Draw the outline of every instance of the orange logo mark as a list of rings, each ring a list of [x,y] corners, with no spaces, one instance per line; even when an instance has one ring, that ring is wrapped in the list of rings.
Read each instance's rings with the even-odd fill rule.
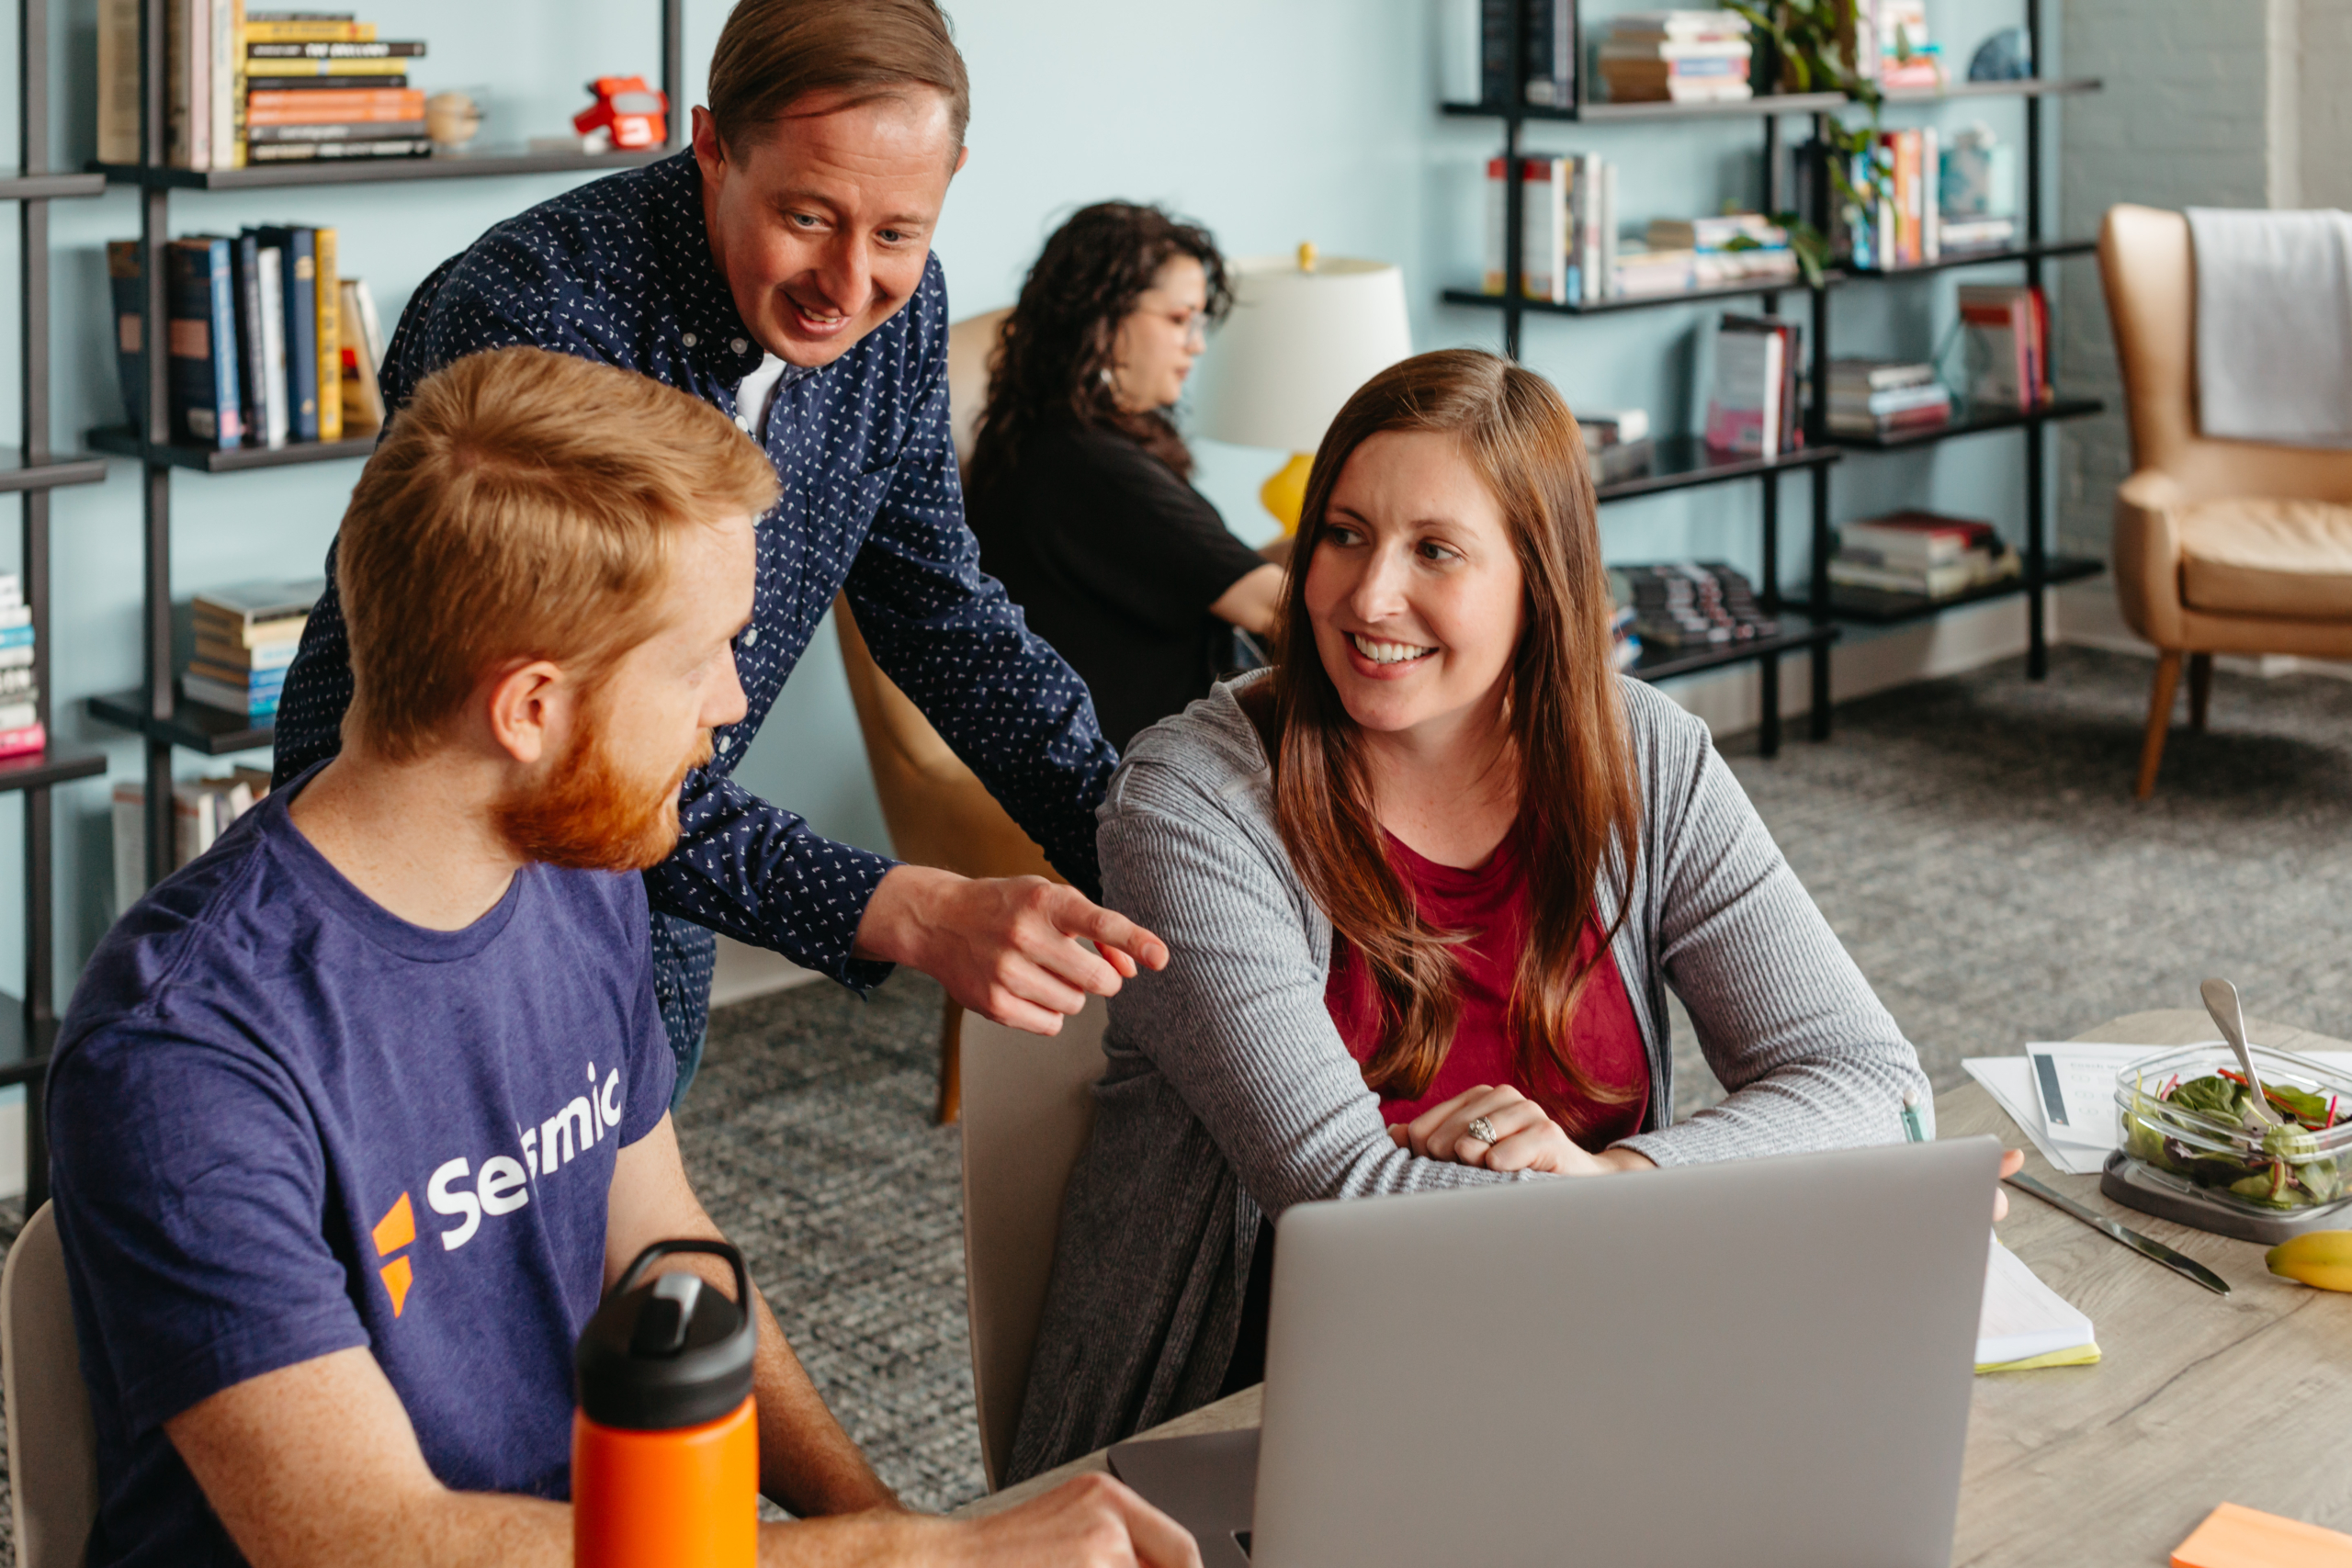
[[[413,1244],[417,1234],[409,1193],[404,1190],[395,1204],[373,1228],[372,1238],[379,1257]],[[413,1269],[409,1258],[395,1258],[379,1270],[388,1291],[396,1319],[402,1314],[405,1298],[413,1282]]]

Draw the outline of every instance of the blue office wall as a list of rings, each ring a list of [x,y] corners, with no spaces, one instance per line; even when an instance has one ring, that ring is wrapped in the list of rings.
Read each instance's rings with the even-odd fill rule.
[[[1497,141],[1493,126],[1437,116],[1442,77],[1453,68],[1464,0],[964,0],[951,6],[975,83],[971,163],[952,191],[938,243],[958,314],[1009,303],[1040,240],[1075,205],[1111,196],[1163,202],[1208,222],[1230,254],[1283,252],[1308,239],[1327,252],[1386,258],[1407,269],[1419,346],[1499,343],[1496,317],[1436,303],[1437,289],[1474,279],[1479,260],[1480,164]],[[359,8],[391,36],[430,39],[421,84],[473,90],[490,107],[489,141],[560,130],[591,75],[658,69],[653,6],[645,0],[383,0]],[[81,696],[137,682],[141,497],[134,468],[118,462],[107,483],[56,496],[52,671],[60,734],[110,746],[117,778],[139,775],[138,747],[81,716]],[[433,265],[496,220],[561,188],[559,180],[506,179],[175,198],[175,229],[193,232],[283,218],[339,227],[345,272],[368,277],[389,316]],[[175,476],[175,590],[316,570],[357,468],[344,462],[234,477]],[[748,781],[842,838],[887,848],[830,629],[821,633],[743,769]],[[1646,405],[1668,429],[1686,425],[1701,400],[1702,310],[1669,309],[1590,321],[1533,321],[1526,353],[1580,406]],[[1536,150],[1595,149],[1618,159],[1627,221],[1752,200],[1758,187],[1756,123],[1735,119],[1676,127],[1539,129]],[[103,243],[138,231],[133,196],[121,190],[55,211],[56,417],[62,433],[121,420],[109,343]],[[1928,496],[1939,505],[2007,519],[2018,513],[2021,465],[2015,440],[1955,443],[1920,456],[1850,464],[1838,491],[1841,516]],[[1603,523],[1615,557],[1723,556],[1758,570],[1753,486],[1612,506]],[[60,983],[66,987],[113,914],[107,782],[59,791]],[[1927,352],[1951,316],[1950,278],[1846,294],[1839,311],[1841,351]],[[93,147],[96,0],[60,0],[57,127],[65,161],[78,164]],[[1204,446],[1201,482],[1247,538],[1271,532],[1252,491],[1280,455]],[[1934,25],[1961,52],[2018,16],[2018,0],[1938,0]],[[727,7],[718,0],[691,0],[688,79],[697,84]],[[0,890],[18,886],[22,818],[14,797],[0,800]],[[2015,136],[2019,109],[1999,101],[1939,113],[1948,129],[1980,118]],[[0,897],[0,982],[22,965],[19,910]],[[0,312],[0,361],[16,364],[14,311]],[[0,431],[17,423],[14,377],[0,390]],[[0,259],[0,289],[15,298],[15,252]],[[1791,516],[1802,515],[1803,481],[1789,490]],[[14,163],[14,113],[0,153]]]

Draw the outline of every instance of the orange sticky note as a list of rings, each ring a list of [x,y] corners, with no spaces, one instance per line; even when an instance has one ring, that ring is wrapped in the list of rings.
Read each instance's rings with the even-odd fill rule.
[[[2352,1568],[2352,1535],[2226,1503],[2216,1507],[2170,1557],[2174,1568]]]

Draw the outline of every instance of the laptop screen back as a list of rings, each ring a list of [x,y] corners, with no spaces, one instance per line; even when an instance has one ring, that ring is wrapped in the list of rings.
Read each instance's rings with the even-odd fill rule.
[[[1474,1562],[1480,1568],[1591,1562],[1613,1568],[1946,1568],[1956,1507],[1998,1150],[1983,1138],[1290,1209],[1279,1226],[1251,1553],[1260,1568]]]

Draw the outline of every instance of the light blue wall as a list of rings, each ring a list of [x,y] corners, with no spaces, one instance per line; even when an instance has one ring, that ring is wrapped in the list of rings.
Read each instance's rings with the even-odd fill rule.
[[[951,6],[974,81],[973,160],[953,190],[938,243],[958,315],[1009,303],[1040,241],[1077,204],[1111,196],[1163,202],[1208,222],[1230,254],[1284,251],[1309,238],[1327,253],[1377,256],[1406,267],[1419,346],[1498,343],[1496,317],[1436,304],[1437,289],[1476,276],[1481,167],[1497,129],[1434,113],[1460,0],[1200,0],[1182,6],[1122,0],[964,0]],[[491,106],[490,140],[559,130],[590,75],[658,68],[650,0],[384,0],[360,8],[390,35],[431,40],[420,83],[472,89]],[[56,496],[52,669],[60,734],[110,746],[117,778],[139,776],[138,747],[80,716],[83,695],[137,683],[141,497],[136,469],[119,461],[107,483]],[[190,232],[284,219],[338,226],[345,272],[368,276],[389,317],[432,266],[491,223],[561,188],[560,180],[507,179],[174,198],[175,229]],[[316,570],[358,467],[344,462],[232,477],[175,476],[175,591]],[[887,848],[830,628],[820,634],[742,769],[746,780],[842,838]],[[1645,404],[1668,429],[1688,423],[1703,310],[1530,323],[1527,354],[1580,406]],[[1702,211],[1757,192],[1755,122],[1734,119],[1668,128],[1542,128],[1536,149],[1589,148],[1620,159],[1625,218]],[[121,419],[108,341],[103,243],[138,231],[132,194],[117,190],[96,201],[55,206],[58,429],[68,434]],[[1909,501],[2014,519],[2021,468],[2015,440],[1986,439],[1849,467],[1838,491],[1841,516]],[[1695,553],[1758,567],[1753,486],[1612,506],[1603,516],[1611,551],[1622,559]],[[72,977],[113,914],[107,783],[92,781],[59,792],[60,986]],[[1845,294],[1839,310],[1841,351],[1926,352],[1951,311],[1949,280]],[[92,149],[95,0],[61,0],[59,127],[65,161],[77,165]],[[1270,533],[1253,490],[1279,456],[1204,446],[1201,483],[1247,538]],[[1960,53],[2018,16],[2017,0],[1939,0],[1933,23]],[[727,7],[718,0],[691,0],[688,79],[696,84]],[[21,821],[14,797],[0,802],[0,889],[17,886]],[[19,972],[22,931],[13,898],[0,898],[0,978]],[[1997,102],[1940,115],[1948,128],[1980,118],[2016,135],[2017,106]],[[0,358],[13,366],[16,324],[0,311]],[[0,394],[0,429],[17,422],[13,374]],[[1789,517],[1803,515],[1803,483],[1789,486]],[[15,296],[13,247],[0,286]]]

